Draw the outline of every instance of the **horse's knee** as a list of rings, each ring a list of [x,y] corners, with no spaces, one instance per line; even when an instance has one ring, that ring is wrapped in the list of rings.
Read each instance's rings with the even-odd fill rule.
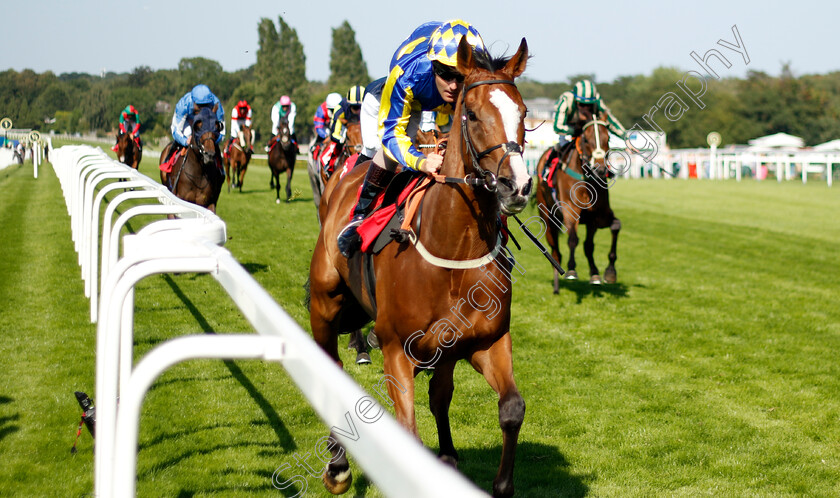
[[[615,217],[610,227],[610,230],[614,232],[619,231],[620,231],[621,227],[621,223],[619,219]]]
[[[518,430],[521,426],[523,422],[525,413],[525,402],[521,395],[517,392],[499,401],[499,418],[500,426],[503,431]]]

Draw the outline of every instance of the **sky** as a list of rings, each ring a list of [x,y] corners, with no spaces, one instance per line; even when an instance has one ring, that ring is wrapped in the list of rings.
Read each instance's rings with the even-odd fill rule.
[[[670,66],[681,70],[698,69],[691,52],[702,56],[715,47],[732,66],[728,68],[718,65],[722,77],[744,77],[749,69],[778,76],[782,63],[788,62],[795,75],[840,71],[840,55],[836,24],[840,18],[840,1],[739,1],[735,0],[566,2],[561,0],[476,0],[441,2],[438,8],[430,8],[433,2],[286,0],[169,2],[160,0],[116,0],[94,1],[31,0],[6,4],[2,9],[4,46],[0,52],[0,69],[90,73],[129,72],[140,65],[157,69],[174,69],[182,58],[199,56],[218,61],[227,72],[254,65],[258,46],[257,26],[262,17],[277,21],[278,15],[296,30],[306,56],[308,80],[327,81],[332,30],[346,20],[354,30],[371,78],[383,77],[395,48],[422,22],[462,18],[476,27],[493,54],[513,54],[522,38],[526,38],[531,56],[524,77],[541,82],[564,82],[576,74],[595,74],[597,82],[609,82],[620,76],[650,74],[655,67]],[[738,30],[749,60],[717,43],[720,39],[734,44],[733,24]]]

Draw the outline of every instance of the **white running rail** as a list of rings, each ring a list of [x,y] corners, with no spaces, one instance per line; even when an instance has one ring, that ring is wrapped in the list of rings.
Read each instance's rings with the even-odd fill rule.
[[[92,321],[97,321],[96,389],[97,415],[94,488],[98,497],[129,497],[135,495],[137,447],[140,411],[144,395],[157,377],[167,368],[179,362],[197,358],[241,359],[252,358],[280,362],[327,427],[343,429],[333,432],[345,448],[386,495],[426,497],[451,496],[475,497],[488,496],[453,469],[443,464],[392,419],[379,402],[363,390],[321,350],[304,331],[221,245],[226,240],[225,224],[211,212],[176,199],[155,182],[107,157],[100,149],[73,146],[52,150],[50,158],[64,191],[86,287],[92,301],[99,295],[98,313],[92,314]],[[223,335],[194,335],[173,339],[153,349],[133,367],[133,294],[136,283],[150,275],[171,272],[195,272],[212,274],[259,334]],[[175,214],[181,218],[151,222],[136,233],[123,236],[124,257],[117,260],[119,233],[128,219],[139,214]],[[101,288],[97,294],[96,264],[101,204],[108,192],[125,189],[110,201],[103,217],[102,241]],[[111,226],[117,204],[145,199],[156,202],[127,208]],[[99,189],[100,182],[112,181]]]

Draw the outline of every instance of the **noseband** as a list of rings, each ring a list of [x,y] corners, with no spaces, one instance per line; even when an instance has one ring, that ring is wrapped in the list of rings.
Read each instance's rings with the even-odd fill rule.
[[[503,163],[510,154],[519,154],[521,157],[523,153],[523,147],[516,142],[512,141],[495,145],[488,148],[481,152],[477,152],[470,138],[467,126],[467,118],[465,101],[466,93],[471,89],[480,85],[493,84],[506,84],[516,87],[515,83],[511,80],[494,79],[479,81],[471,84],[464,89],[461,96],[461,106],[462,110],[461,119],[462,134],[471,158],[472,166],[479,178],[471,179],[465,178],[465,181],[475,186],[482,185],[490,192],[495,192],[497,188],[497,180],[498,174]],[[500,148],[506,151],[497,164],[497,169],[495,174],[490,171],[485,169],[480,166],[480,161],[493,151]]]
[[[594,172],[595,170],[591,164],[592,160],[597,161],[606,158],[606,151],[601,148],[600,137],[600,126],[608,127],[608,124],[604,121],[598,119],[597,115],[595,115],[593,120],[586,123],[583,127],[583,133],[580,134],[575,141],[575,147],[578,153],[582,165],[589,164],[590,169]],[[588,143],[585,134],[585,130],[594,125],[595,139],[595,147],[590,156],[585,154],[584,149],[581,145],[581,142]]]

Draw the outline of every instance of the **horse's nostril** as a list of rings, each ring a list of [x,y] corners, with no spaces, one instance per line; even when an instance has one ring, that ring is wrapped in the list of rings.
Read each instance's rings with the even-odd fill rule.
[[[497,179],[498,183],[502,185],[506,190],[514,190],[514,186],[512,181],[509,179],[504,177],[500,177]]]
[[[531,178],[530,177],[526,184],[522,187],[521,195],[526,196],[527,196],[531,193],[532,183],[533,183]]]

